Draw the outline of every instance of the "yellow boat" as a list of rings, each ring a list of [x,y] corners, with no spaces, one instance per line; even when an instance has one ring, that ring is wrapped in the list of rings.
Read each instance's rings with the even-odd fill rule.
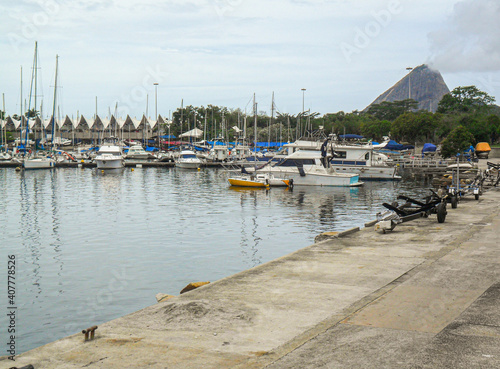
[[[491,150],[491,149],[488,143],[486,142],[481,142],[477,144],[475,149],[476,153],[476,155],[478,158],[487,159]]]
[[[238,176],[232,177],[228,179],[229,183],[233,186],[246,187],[252,187],[256,188],[263,187],[267,188],[270,187],[293,187],[293,180],[274,177],[272,174],[266,173],[257,173],[256,175],[248,174],[249,173]]]
[[[231,186],[245,187],[262,188],[267,188],[270,186],[269,185],[266,181],[251,175],[240,175],[242,176],[237,176],[228,178],[228,180]]]

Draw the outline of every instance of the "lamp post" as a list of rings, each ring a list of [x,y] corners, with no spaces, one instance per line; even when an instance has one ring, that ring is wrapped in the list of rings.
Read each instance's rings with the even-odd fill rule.
[[[301,90],[303,94],[302,109],[301,118],[304,114],[304,105],[305,93],[306,89],[304,88],[301,89]]]
[[[406,70],[410,73],[408,74],[409,80],[408,97],[408,99],[411,99],[411,72],[413,69],[413,67],[407,67]]]
[[[161,150],[160,143],[160,130],[157,109],[157,89],[158,83],[154,83],[155,89],[155,115],[157,130],[158,144],[158,148],[159,152]]]

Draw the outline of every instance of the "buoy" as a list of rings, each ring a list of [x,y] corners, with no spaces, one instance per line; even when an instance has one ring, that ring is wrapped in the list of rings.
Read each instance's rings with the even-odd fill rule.
[[[81,163],[84,163],[84,159],[83,160],[82,158]]]
[[[201,170],[198,166],[197,170],[200,171]]]
[[[132,173],[134,170],[134,168],[131,168]]]
[[[21,171],[21,167],[18,166],[18,168],[17,166],[15,170],[17,171]]]
[[[101,173],[104,174],[104,170],[101,170]]]

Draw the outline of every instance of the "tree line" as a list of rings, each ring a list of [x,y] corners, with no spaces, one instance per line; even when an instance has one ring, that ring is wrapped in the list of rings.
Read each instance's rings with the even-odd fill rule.
[[[442,98],[435,113],[424,110],[418,110],[418,102],[412,99],[374,104],[364,111],[328,113],[321,116],[319,113],[306,112],[295,115],[279,112],[270,116],[262,112],[257,115],[258,141],[291,141],[322,128],[326,134],[333,133],[338,135],[346,133],[357,134],[378,141],[386,135],[401,143],[418,144],[428,142],[443,144],[444,154],[451,155],[448,151],[457,150],[454,146],[450,148],[450,136],[455,141],[460,137],[458,147],[465,148],[480,142],[496,143],[500,137],[500,108],[494,104],[495,98],[480,90],[475,86],[456,87]],[[239,110],[209,105],[205,108],[188,106],[173,113],[172,132],[179,133],[195,127],[208,130],[210,137],[218,136],[233,140],[244,135],[248,140],[253,140],[254,117]]]

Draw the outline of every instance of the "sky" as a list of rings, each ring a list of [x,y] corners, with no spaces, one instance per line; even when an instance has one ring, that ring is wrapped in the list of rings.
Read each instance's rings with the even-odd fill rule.
[[[270,114],[273,92],[277,111],[296,115],[304,109],[323,114],[344,111],[361,110],[408,73],[406,69],[426,63],[441,72],[450,90],[458,86],[474,85],[500,100],[500,0],[356,0],[0,0],[0,93],[4,94],[7,115],[19,114],[21,107],[21,65],[23,69],[23,100],[28,101],[35,45],[38,41],[37,106],[42,102],[42,114],[47,117],[52,113],[56,54],[59,62],[56,106],[61,115],[90,117],[97,112],[102,118],[111,114],[123,117],[155,116],[155,111],[166,118],[181,105],[206,106],[210,104],[251,112],[254,92],[259,110]]]

